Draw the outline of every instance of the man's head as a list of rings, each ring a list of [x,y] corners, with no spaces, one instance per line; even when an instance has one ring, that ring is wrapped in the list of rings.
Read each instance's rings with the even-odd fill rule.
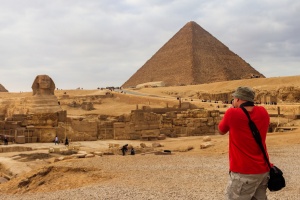
[[[231,95],[235,98],[233,99],[238,99],[237,101],[233,101],[233,104],[237,104],[239,105],[234,105],[234,107],[239,107],[240,104],[248,101],[250,102],[254,102],[255,93],[251,88],[247,87],[240,86],[242,87],[238,87],[234,93]]]

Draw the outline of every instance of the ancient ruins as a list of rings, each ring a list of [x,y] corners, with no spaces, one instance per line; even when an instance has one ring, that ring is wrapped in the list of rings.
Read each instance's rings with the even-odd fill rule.
[[[1,111],[0,127],[2,131],[1,134],[2,137],[7,137],[10,142],[22,143],[29,142],[47,142],[52,141],[56,134],[61,131],[58,124],[66,121],[66,111],[63,111],[60,107],[57,99],[54,93],[55,85],[52,79],[47,75],[38,75],[34,81],[32,86],[33,96],[28,98],[24,98],[17,101],[13,99],[2,102]]]
[[[131,139],[150,140],[165,139],[165,137],[177,137],[190,136],[209,135],[213,135],[217,133],[217,123],[218,125],[220,115],[218,110],[210,111],[203,109],[173,108],[152,109],[145,107],[140,110],[133,110],[131,114],[121,116],[113,122],[104,119],[100,121],[99,132],[98,139]]]
[[[67,117],[67,111],[61,109],[59,100],[54,94],[55,84],[51,78],[47,75],[38,75],[32,84],[33,96],[19,100],[17,103],[13,100],[4,102],[5,106],[1,105],[1,117],[0,122],[1,136],[8,138],[9,142],[21,143],[40,142],[52,142],[57,135],[63,143],[66,137],[73,141],[89,141],[101,139],[114,139],[118,140],[129,139],[151,140],[164,139],[168,137],[192,136],[201,135],[211,135],[216,133],[219,119],[219,111],[210,111],[199,108],[189,103],[184,103],[179,107],[175,107],[156,109],[149,107],[134,110],[128,115],[123,115],[112,118],[108,116],[101,115],[96,119],[85,119],[82,117]],[[81,103],[74,102],[68,106],[74,107],[78,106],[82,109],[87,110],[93,109],[93,103],[90,101],[81,101]],[[93,99],[114,97],[110,93],[99,97],[93,97]],[[69,99],[66,93],[60,101],[64,101],[64,99]]]

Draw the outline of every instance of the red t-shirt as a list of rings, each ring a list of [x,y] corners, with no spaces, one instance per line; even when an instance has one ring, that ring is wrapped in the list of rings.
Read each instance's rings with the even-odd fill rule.
[[[255,140],[250,129],[248,122],[249,121],[246,115],[241,108],[229,108],[226,112],[223,118],[219,124],[219,130],[225,133],[229,131],[229,160],[230,170],[237,173],[248,174],[259,174],[268,172],[269,168],[265,160],[262,152]],[[256,125],[261,135],[262,143],[267,151],[265,142],[270,120],[270,118],[265,108],[261,106],[254,106],[252,111],[249,113],[252,120]]]

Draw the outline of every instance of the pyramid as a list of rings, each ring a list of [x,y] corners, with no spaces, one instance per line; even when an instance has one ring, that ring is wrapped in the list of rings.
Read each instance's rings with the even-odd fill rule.
[[[232,52],[229,48],[196,23],[192,21],[189,22],[182,28],[165,44],[134,74],[121,86],[125,88],[137,86],[136,85],[148,82],[163,81],[166,86],[191,85],[223,81],[236,80],[254,77],[265,77],[236,54]]]
[[[8,92],[7,88],[6,90],[5,88],[1,83],[0,86],[0,92]]]

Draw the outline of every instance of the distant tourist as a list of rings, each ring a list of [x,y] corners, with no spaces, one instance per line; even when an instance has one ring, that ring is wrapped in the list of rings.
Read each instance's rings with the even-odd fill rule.
[[[124,155],[125,157],[125,155],[128,150],[128,144],[125,144],[121,149],[123,157]]]
[[[130,155],[135,155],[135,151],[133,147],[132,146]]]
[[[54,141],[55,145],[57,144],[58,146],[59,143],[58,136],[56,136]]]
[[[69,146],[69,141],[67,137],[66,136],[65,142],[65,146]]]
[[[8,145],[8,140],[6,136],[4,138],[4,145]]]

